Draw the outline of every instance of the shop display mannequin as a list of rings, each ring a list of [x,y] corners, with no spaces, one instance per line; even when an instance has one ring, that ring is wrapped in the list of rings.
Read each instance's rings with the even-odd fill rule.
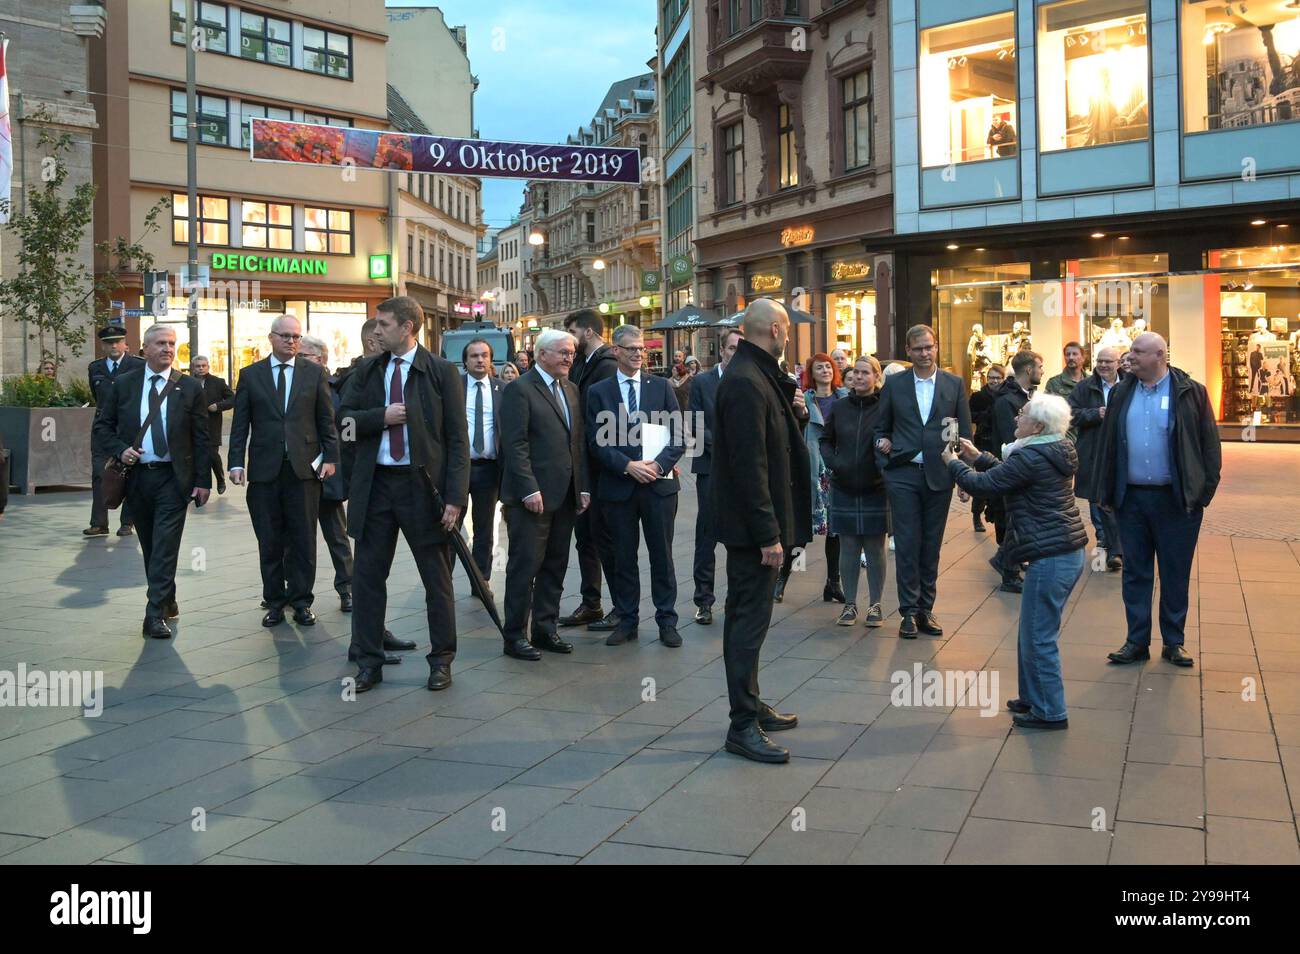
[[[1134,340],[1139,336],[1147,331],[1147,322],[1143,319],[1139,318],[1134,321],[1133,325],[1126,330],[1130,338],[1130,342]]]
[[[1272,342],[1277,340],[1277,335],[1268,328],[1268,318],[1263,317],[1255,319],[1255,330],[1250,336],[1248,344],[1252,350],[1256,344],[1266,342]]]
[[[970,369],[970,387],[972,391],[977,391],[984,385],[987,370],[993,362],[987,337],[985,336],[982,324],[977,323],[972,326],[972,332],[967,347],[967,353]]]
[[[1129,332],[1125,329],[1122,317],[1111,320],[1110,328],[1102,334],[1098,343],[1100,348],[1110,347],[1118,349],[1121,353],[1129,350],[1132,342]]]
[[[1008,338],[1003,363],[1008,365],[1013,357],[1022,350],[1032,350],[1031,333],[1023,321],[1014,321],[1012,330]]]

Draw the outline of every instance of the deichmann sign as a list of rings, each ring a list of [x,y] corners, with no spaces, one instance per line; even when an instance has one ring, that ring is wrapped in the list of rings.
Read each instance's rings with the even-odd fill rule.
[[[250,157],[254,160],[412,172],[433,172],[493,178],[537,179],[641,184],[640,155],[636,148],[536,144],[463,139],[283,121],[251,117]]]
[[[223,253],[213,253],[211,263],[212,270],[228,270],[250,272],[262,272],[311,275],[327,275],[328,261],[321,259],[304,259]]]

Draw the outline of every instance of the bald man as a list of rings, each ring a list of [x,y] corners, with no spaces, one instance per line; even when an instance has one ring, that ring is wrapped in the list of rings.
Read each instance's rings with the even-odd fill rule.
[[[1205,388],[1184,372],[1168,364],[1168,347],[1162,336],[1147,331],[1135,339],[1129,353],[1132,373],[1116,384],[1106,407],[1093,469],[1095,499],[1102,508],[1116,514],[1123,551],[1123,593],[1128,629],[1125,646],[1108,656],[1112,663],[1125,664],[1149,659],[1152,625],[1152,598],[1157,564],[1160,577],[1159,618],[1164,660],[1188,668],[1195,662],[1184,649],[1184,627],[1187,614],[1190,573],[1205,507],[1211,502],[1221,478],[1221,448],[1215,417]]]
[[[802,394],[778,365],[789,338],[789,317],[781,304],[761,298],[747,308],[741,339],[717,388],[712,436],[712,489],[717,538],[727,548],[727,592],[724,621],[723,655],[730,706],[730,727],[725,740],[725,750],[759,762],[782,763],[789,761],[789,751],[768,739],[768,733],[797,726],[796,716],[778,713],[758,696],[759,657],[772,617],[774,587],[786,552],[806,546],[812,537],[811,517],[812,495],[809,458],[794,407],[802,407]]]
[[[234,485],[248,484],[248,507],[257,539],[266,613],[261,624],[267,628],[283,623],[285,606],[293,606],[295,622],[307,627],[315,624],[313,587],[316,573],[316,530],[322,481],[333,475],[340,459],[332,398],[325,368],[297,357],[302,337],[300,322],[290,314],[276,318],[268,334],[272,355],[243,369],[239,376],[231,434],[229,477]]]

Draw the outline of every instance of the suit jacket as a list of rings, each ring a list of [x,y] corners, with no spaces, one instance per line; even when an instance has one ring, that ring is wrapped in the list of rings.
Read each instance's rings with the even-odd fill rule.
[[[215,404],[219,410],[214,412],[208,411],[210,446],[214,448],[220,447],[222,442],[222,418],[224,412],[235,406],[235,394],[224,379],[216,375],[209,373],[199,380],[204,392],[205,407]]]
[[[626,404],[626,388],[620,388],[618,378],[614,376],[598,382],[588,391],[586,403],[586,431],[588,447],[597,464],[596,495],[600,501],[627,501],[640,484],[624,471],[629,461],[642,459],[639,437],[633,444]],[[685,438],[676,399],[668,382],[642,371],[638,410],[648,416],[650,423],[665,423],[669,428],[669,443],[655,459],[667,478],[654,481],[650,486],[660,497],[679,493],[680,485],[672,469],[685,451]]]
[[[562,383],[572,427],[566,427],[561,410],[536,369],[531,369],[502,390],[501,411],[503,420],[501,500],[507,504],[519,504],[534,492],[541,491],[545,513],[562,508],[571,490],[578,504],[578,494],[590,492],[583,418],[580,412],[580,396],[577,386],[566,380]]]
[[[432,496],[440,496],[444,504],[464,508],[468,501],[469,477],[469,442],[462,385],[455,365],[419,345],[406,378],[403,397],[407,407],[407,433],[411,463],[421,476],[423,488]],[[385,426],[383,422],[386,406],[385,375],[392,356],[387,352],[363,359],[348,376],[343,388],[339,413],[340,426],[347,431],[350,423],[356,445],[349,488],[348,535],[359,539],[364,531],[373,478]],[[449,538],[439,525],[429,528],[435,542],[446,542]],[[435,502],[434,513],[441,513]]]
[[[326,369],[305,359],[295,360],[286,410],[282,410],[278,401],[272,357],[251,364],[241,372],[235,398],[235,412],[232,424],[229,469],[244,468],[246,447],[248,454],[247,479],[251,482],[275,480],[280,472],[286,446],[293,471],[300,480],[316,479],[312,464],[323,452],[324,462],[338,464],[340,451]]]
[[[797,386],[780,369],[774,357],[743,339],[733,356],[716,392],[711,489],[719,539],[724,545],[736,547],[764,547],[780,542],[784,549],[806,545],[812,538],[812,493],[809,458],[800,425],[793,412],[792,400]]]
[[[921,451],[927,485],[931,490],[942,491],[952,489],[953,480],[940,455],[948,441],[945,433],[948,420],[957,422],[957,435],[968,439],[972,437],[971,419],[966,390],[961,377],[936,368],[935,392],[928,419],[922,423],[915,391],[915,375],[912,369],[887,377],[882,391],[881,408],[877,425],[877,437],[890,439],[892,448],[883,467],[884,471],[905,465]]]
[[[688,422],[692,428],[699,426],[702,420],[702,432],[693,434],[697,447],[692,466],[692,473],[706,475],[711,471],[713,437],[712,433],[715,411],[717,390],[722,378],[716,366],[697,375],[693,381],[690,391],[688,410],[689,414]]]
[[[198,381],[186,375],[180,375],[180,380],[168,395],[166,407],[166,435],[173,473],[187,495],[193,487],[211,488],[207,412],[202,389]],[[110,386],[104,401],[99,407],[93,428],[94,453],[100,460],[118,456],[135,441],[143,421],[140,408],[147,366],[119,373]]]
[[[107,358],[103,358],[90,362],[87,369],[89,385],[95,397],[97,406],[101,405],[107,400],[108,391],[116,377],[127,371],[144,367],[146,363],[141,357],[127,353],[119,362],[114,374],[109,375]]]
[[[501,393],[504,386],[498,377],[490,375],[484,381],[491,393],[493,413],[493,428],[495,449],[498,462],[500,462],[502,455],[501,449],[502,441]],[[466,421],[471,443],[473,438],[471,419],[473,404],[473,396],[471,392],[471,380],[469,374],[461,374],[466,412]]]

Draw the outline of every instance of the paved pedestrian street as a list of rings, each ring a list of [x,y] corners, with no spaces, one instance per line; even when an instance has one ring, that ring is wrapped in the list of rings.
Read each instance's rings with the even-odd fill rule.
[[[1223,490],[1208,515],[1193,576],[1188,648],[1198,665],[1186,671],[1155,659],[1141,666],[1111,667],[1105,656],[1124,641],[1119,575],[1088,571],[1069,604],[1060,644],[1071,720],[1067,732],[1011,731],[1002,702],[1015,695],[1017,596],[996,592],[992,534],[973,534],[966,506],[954,503],[943,554],[937,611],[946,636],[899,641],[896,615],[880,630],[835,627],[839,606],[820,602],[825,570],[820,540],[776,607],[760,680],[765,698],[800,716],[800,727],[777,737],[794,756],[788,766],[757,765],[721,751],[727,713],[719,618],[707,629],[689,622],[694,485],[684,480],[675,551],[685,646],[673,651],[656,642],[646,582],[640,642],[616,648],[578,631],[575,653],[531,663],[503,657],[498,634],[456,570],[460,643],[450,690],[428,693],[423,649],[385,669],[383,685],[350,701],[343,698],[349,623],[333,596],[328,556],[320,549],[316,627],[262,629],[256,547],[240,487],[189,516],[178,579],[181,618],[173,641],[142,640],[144,574],[135,537],[82,540],[90,495],[75,491],[13,498],[0,526],[0,670],[102,670],[106,706],[97,718],[73,708],[0,707],[0,860],[15,863],[843,863],[1299,863],[1295,812],[1300,806],[1300,514],[1295,447],[1228,445]],[[891,703],[891,675],[924,670],[973,671],[998,678],[991,719],[972,706]],[[396,634],[427,642],[419,578],[402,545],[390,586],[389,626]],[[566,584],[565,613],[577,605],[576,559]],[[897,609],[891,572],[884,610]]]

